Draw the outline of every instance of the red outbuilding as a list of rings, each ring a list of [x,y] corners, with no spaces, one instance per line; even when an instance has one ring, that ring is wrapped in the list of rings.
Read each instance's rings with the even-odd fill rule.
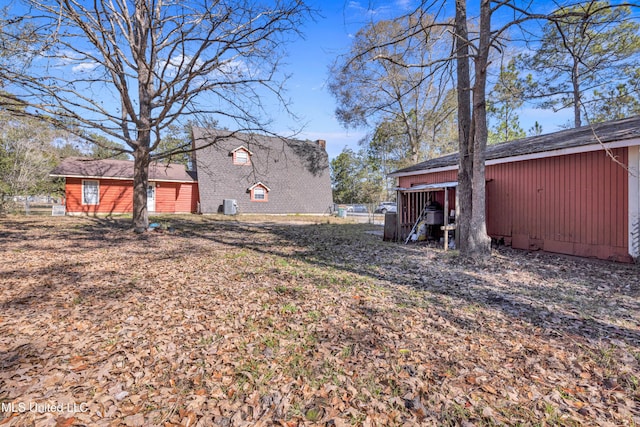
[[[515,248],[546,251],[588,257],[629,262],[638,257],[640,248],[640,116],[532,137],[488,147],[486,165],[486,199],[487,231],[491,237]],[[458,168],[458,154],[456,153],[399,170],[390,175],[398,179],[398,211],[396,234],[399,239],[405,239],[412,233],[418,220],[424,217],[425,206],[434,204],[441,209],[445,204],[444,194],[447,193],[445,213],[455,213],[456,201],[455,192]],[[448,222],[449,215],[444,214],[442,222]]]
[[[133,161],[108,159],[100,160],[81,158],[67,158],[50,173],[51,177],[65,177],[66,213],[71,214],[120,214],[133,212],[133,178],[134,166]],[[193,213],[197,211],[198,197],[197,181],[183,165],[175,164],[152,163],[149,167],[149,185],[147,191],[148,211],[152,213]]]

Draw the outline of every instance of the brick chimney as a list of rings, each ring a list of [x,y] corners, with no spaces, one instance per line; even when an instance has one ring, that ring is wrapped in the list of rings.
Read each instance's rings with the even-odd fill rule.
[[[319,146],[324,150],[326,150],[326,140],[318,140],[316,141]]]

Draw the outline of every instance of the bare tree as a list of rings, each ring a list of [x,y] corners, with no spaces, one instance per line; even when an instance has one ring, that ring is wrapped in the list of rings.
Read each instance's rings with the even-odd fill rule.
[[[453,111],[447,103],[447,96],[453,88],[448,50],[452,36],[443,27],[436,31],[432,16],[418,8],[414,13],[391,20],[380,21],[367,25],[356,34],[349,53],[339,58],[331,67],[329,89],[339,103],[336,112],[338,120],[346,127],[376,129],[376,133],[389,128],[386,124],[393,122],[407,140],[405,157],[414,164],[429,154],[436,138],[430,135],[437,134],[442,123],[453,116]]]
[[[460,180],[459,188],[463,199],[470,208],[461,217],[464,226],[459,249],[467,254],[476,257],[490,255],[490,239],[487,233],[485,209],[486,199],[485,164],[488,133],[486,95],[487,74],[490,50],[496,39],[492,39],[491,16],[493,12],[490,0],[480,0],[480,7],[479,28],[476,42],[473,46],[473,65],[474,79],[471,87],[471,109],[469,117],[465,108],[465,116],[458,121],[470,121],[470,125],[464,125],[465,133],[459,138],[460,146],[460,153],[459,172],[466,176],[471,175],[470,183],[467,179]],[[466,7],[461,0],[458,0],[456,10],[456,35],[460,44],[456,50],[456,60],[458,69],[462,68],[463,72],[457,72],[466,80],[469,67],[469,56],[462,56],[466,52],[462,52],[459,47],[470,42],[466,26]],[[465,87],[467,81],[463,81]]]
[[[281,84],[286,79],[278,73],[282,50],[289,36],[297,34],[303,20],[310,16],[310,9],[299,0],[277,0],[266,3],[253,0],[197,0],[186,2],[171,0],[98,0],[91,2],[76,0],[25,0],[27,11],[20,21],[30,23],[34,39],[29,66],[21,70],[0,67],[0,79],[9,93],[0,94],[0,106],[14,113],[43,117],[97,144],[99,140],[91,135],[99,134],[121,141],[123,150],[134,156],[134,177],[133,224],[136,231],[145,230],[149,224],[146,202],[149,162],[192,147],[175,147],[169,152],[157,152],[158,145],[170,126],[204,118],[223,117],[235,121],[239,130],[264,131],[269,121],[262,107],[264,96],[274,96],[285,105]]]
[[[484,163],[487,140],[486,97],[487,70],[490,65],[490,49],[499,45],[508,27],[516,24],[525,11],[513,9],[514,20],[500,30],[491,27],[491,17],[495,9],[506,6],[509,1],[492,4],[491,0],[481,0],[479,20],[470,33],[466,0],[455,0],[455,15],[451,16],[444,0],[424,0],[414,12],[389,23],[371,25],[357,37],[354,44],[357,48],[337,71],[332,88],[339,101],[338,117],[344,122],[351,125],[365,123],[380,112],[396,117],[405,110],[409,114],[412,96],[432,97],[428,83],[433,81],[443,100],[445,92],[440,91],[447,85],[437,85],[453,77],[455,67],[455,87],[457,91],[458,146],[460,154],[458,196],[459,208],[458,227],[458,243],[463,254],[471,257],[484,256],[490,254],[490,240],[486,232]],[[411,160],[416,161],[417,147],[424,134],[415,132],[407,123],[406,131],[409,136],[416,135]],[[407,44],[415,51],[430,53],[407,57]],[[435,106],[426,104],[428,109]]]
[[[547,22],[565,21],[571,16],[585,16],[585,14],[570,7],[561,13],[556,12],[550,15],[544,11],[538,12],[532,2],[521,4],[515,1],[505,0],[480,0],[477,34],[469,34],[466,4],[466,0],[456,0],[455,25],[455,58],[457,65],[459,148],[460,158],[458,175],[459,183],[458,187],[459,215],[457,222],[459,227],[459,244],[462,253],[473,258],[484,257],[490,254],[490,240],[486,231],[486,198],[485,169],[486,149],[488,133],[487,126],[487,102],[486,98],[487,72],[491,65],[491,50],[503,51],[511,31],[521,33],[525,40],[538,37],[522,25],[535,20]],[[630,4],[620,4],[615,6],[599,5],[603,8],[625,8]],[[500,24],[496,25],[492,22],[493,15],[501,14]]]
[[[28,52],[30,47],[35,41],[33,38],[33,31],[30,25],[25,23],[22,16],[10,17],[8,5],[0,9],[0,69],[16,69],[23,66],[28,57]],[[0,79],[0,89],[3,83]]]
[[[471,93],[470,48],[470,40],[468,32],[466,0],[456,0],[455,23],[455,49],[457,84],[458,102],[458,131],[459,163],[457,195],[458,200],[457,237],[457,243],[462,252],[469,246],[465,244],[471,231],[471,219],[473,202],[472,193],[473,167],[474,156],[472,111],[471,106]]]
[[[483,258],[490,255],[490,241],[486,227],[486,190],[485,171],[486,149],[488,137],[487,108],[487,98],[486,94],[488,70],[491,66],[491,51],[503,51],[511,30],[519,28],[521,24],[534,20],[545,20],[549,18],[546,14],[534,12],[532,3],[521,4],[515,1],[505,0],[480,0],[477,32],[473,33],[468,32],[467,0],[456,0],[455,25],[455,36],[456,42],[455,57],[458,79],[457,84],[459,95],[458,115],[459,143],[458,200],[460,205],[457,221],[458,227],[458,241],[461,253],[471,258]],[[499,12],[503,14],[499,25],[495,26],[491,19]],[[530,37],[529,31],[525,29],[523,33]]]
[[[490,240],[487,234],[485,210],[486,200],[485,171],[486,148],[488,136],[487,121],[487,92],[488,71],[492,66],[492,52],[501,53],[516,33],[522,37],[521,42],[542,37],[523,24],[536,20],[544,22],[566,22],[570,16],[581,18],[586,14],[571,7],[549,14],[544,6],[537,8],[532,1],[523,3],[511,0],[480,0],[477,5],[478,15],[470,19],[467,15],[467,0],[456,0],[454,17],[445,0],[423,0],[415,11],[406,16],[430,17],[428,19],[408,20],[412,25],[406,26],[405,31],[396,33],[391,37],[370,46],[364,53],[370,56],[369,61],[379,60],[408,69],[416,68],[429,70],[444,64],[455,64],[456,75],[459,162],[457,191],[459,212],[457,220],[458,244],[462,254],[470,258],[481,258],[490,255]],[[422,58],[422,62],[411,63],[399,61],[395,55],[375,53],[382,48],[388,48],[418,35],[427,41],[442,33],[444,29],[451,33],[453,42],[447,53]],[[603,8],[625,8],[631,4],[603,5],[594,0],[590,0]],[[493,20],[497,14],[500,19]]]

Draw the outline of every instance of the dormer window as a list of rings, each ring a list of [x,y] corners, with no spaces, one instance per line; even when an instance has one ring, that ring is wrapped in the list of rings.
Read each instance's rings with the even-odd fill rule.
[[[248,164],[249,162],[249,156],[247,152],[243,150],[240,150],[236,151],[235,156],[234,163],[237,164]]]
[[[260,182],[259,182],[248,188],[248,192],[250,193],[250,198],[252,202],[268,202],[268,194],[270,190],[268,187]]]
[[[260,187],[256,187],[253,191],[253,199],[257,201],[260,200],[265,200],[266,196],[266,192],[264,188]]]
[[[241,146],[233,150],[229,153],[233,156],[233,165],[250,165],[251,161],[250,156],[253,154],[249,150],[242,146]]]

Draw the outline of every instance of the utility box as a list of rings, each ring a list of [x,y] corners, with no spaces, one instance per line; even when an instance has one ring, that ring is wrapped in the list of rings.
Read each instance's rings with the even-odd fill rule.
[[[65,205],[53,205],[52,208],[52,216],[65,216],[66,212],[65,209]]]
[[[440,225],[444,224],[444,215],[442,210],[427,210],[425,216],[425,223],[428,225]]]
[[[235,199],[224,199],[223,202],[223,211],[224,215],[236,215],[237,213],[237,203]]]
[[[397,213],[386,212],[383,233],[383,241],[396,241],[397,239],[396,231],[397,221]]]

